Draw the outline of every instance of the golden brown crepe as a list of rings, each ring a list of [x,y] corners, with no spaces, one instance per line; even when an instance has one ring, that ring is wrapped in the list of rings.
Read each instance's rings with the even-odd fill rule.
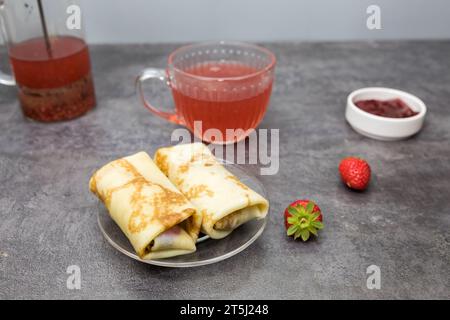
[[[203,215],[202,232],[217,240],[226,236],[239,226],[251,220],[264,218],[268,214],[269,204],[267,200],[244,184],[220,164],[205,145],[201,143],[193,143],[158,149],[154,158],[156,164],[161,170]]]
[[[200,230],[202,216],[190,202],[176,188],[158,168],[146,152],[140,152],[134,155],[110,162],[97,171],[90,179],[90,190],[102,200],[107,208],[110,215],[128,238],[140,258],[147,259],[165,258],[190,253],[196,250],[195,244]]]

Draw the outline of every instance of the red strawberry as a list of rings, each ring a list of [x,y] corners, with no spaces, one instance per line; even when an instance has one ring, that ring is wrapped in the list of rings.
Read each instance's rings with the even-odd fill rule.
[[[317,236],[317,231],[323,228],[322,218],[322,214],[319,207],[313,202],[308,200],[297,200],[289,205],[284,212],[285,224],[287,231],[287,236],[294,236],[294,240],[300,237],[303,241],[307,241],[311,234]]]
[[[365,190],[369,183],[371,174],[371,170],[369,164],[365,160],[355,157],[347,157],[342,160],[339,166],[339,171],[342,179],[345,184],[350,188],[357,190]]]

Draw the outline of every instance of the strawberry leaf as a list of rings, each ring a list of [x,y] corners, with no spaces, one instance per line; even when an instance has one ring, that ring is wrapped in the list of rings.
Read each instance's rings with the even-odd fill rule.
[[[287,222],[290,224],[296,224],[298,220],[296,217],[290,216],[289,218],[288,216]]]
[[[298,225],[292,225],[288,228],[287,233],[287,235],[290,236],[294,234],[298,229]]]
[[[306,207],[306,213],[311,214],[313,212],[315,204],[311,201],[309,202],[308,203]]]
[[[300,215],[304,215],[306,213],[305,209],[302,205],[298,204],[297,204],[296,208],[298,212]]]
[[[318,235],[317,231],[314,227],[310,226],[307,230],[311,233],[316,236]]]
[[[314,221],[320,216],[320,213],[314,213],[312,216],[311,220]]]
[[[310,235],[309,231],[307,230],[301,230],[300,233],[300,235],[303,241],[307,241]]]
[[[298,213],[299,213],[297,209],[293,207],[289,207],[288,210],[289,213],[294,216],[298,215]]]
[[[318,221],[314,221],[310,224],[317,229],[323,229],[324,226],[322,222]]]

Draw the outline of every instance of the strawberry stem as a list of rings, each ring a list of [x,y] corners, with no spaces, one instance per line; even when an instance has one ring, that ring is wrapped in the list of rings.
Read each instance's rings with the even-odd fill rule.
[[[288,210],[291,216],[286,220],[290,225],[287,231],[287,235],[290,236],[294,235],[294,239],[300,238],[304,241],[308,240],[311,234],[317,237],[317,231],[323,228],[323,223],[317,220],[320,216],[320,211],[313,212],[315,205],[311,200],[305,207],[299,204],[298,205],[289,207]]]

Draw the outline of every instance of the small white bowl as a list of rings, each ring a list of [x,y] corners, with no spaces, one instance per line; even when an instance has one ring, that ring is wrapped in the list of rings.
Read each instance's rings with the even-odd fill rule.
[[[389,141],[404,139],[417,133],[422,128],[426,112],[426,107],[422,100],[406,92],[389,88],[373,87],[359,89],[353,92],[347,97],[347,105],[345,115],[346,119],[355,131],[365,136],[375,139]],[[355,101],[372,99],[383,100],[395,99],[399,98],[409,106],[414,111],[419,113],[411,117],[401,118],[391,118],[371,114],[359,108],[355,105]]]

